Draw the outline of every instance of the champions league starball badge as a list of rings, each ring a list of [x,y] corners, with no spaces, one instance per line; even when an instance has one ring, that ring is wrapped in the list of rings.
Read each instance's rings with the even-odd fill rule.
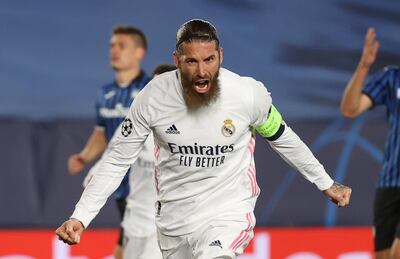
[[[125,118],[121,125],[121,134],[125,137],[129,136],[132,133],[133,125],[132,121],[128,118]]]
[[[221,131],[223,135],[223,136],[227,137],[231,137],[235,132],[235,126],[233,124],[231,119],[226,119],[225,121],[224,119],[224,124],[221,129]]]

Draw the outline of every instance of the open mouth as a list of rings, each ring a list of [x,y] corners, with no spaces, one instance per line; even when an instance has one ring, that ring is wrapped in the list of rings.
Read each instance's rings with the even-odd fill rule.
[[[210,88],[210,80],[206,79],[201,79],[196,81],[195,80],[194,87],[195,91],[201,94],[208,92]]]

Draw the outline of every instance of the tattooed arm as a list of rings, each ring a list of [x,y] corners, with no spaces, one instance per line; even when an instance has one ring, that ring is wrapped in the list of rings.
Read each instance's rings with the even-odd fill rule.
[[[349,204],[352,189],[339,183],[335,182],[334,182],[332,186],[326,190],[323,191],[326,196],[334,203],[338,205],[338,207],[343,207]]]

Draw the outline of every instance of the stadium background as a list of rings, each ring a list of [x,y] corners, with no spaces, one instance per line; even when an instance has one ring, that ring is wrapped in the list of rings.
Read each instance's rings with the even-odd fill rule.
[[[319,1],[315,0],[293,1],[238,0],[114,1],[99,0],[95,2],[73,1],[40,1],[6,0],[0,2],[0,196],[0,240],[6,239],[18,229],[18,240],[30,233],[24,230],[52,230],[70,215],[81,193],[81,183],[84,176],[69,177],[66,170],[66,160],[70,154],[81,149],[92,129],[94,121],[94,104],[97,88],[111,80],[113,75],[108,65],[108,43],[111,29],[114,24],[131,24],[143,29],[149,40],[149,50],[143,65],[148,74],[159,63],[171,62],[177,28],[185,21],[192,18],[206,18],[218,27],[224,53],[223,66],[241,74],[254,77],[263,82],[272,93],[273,100],[285,119],[310,147],[332,176],[338,181],[353,187],[351,207],[338,210],[321,195],[318,190],[292,170],[259,137],[256,145],[257,177],[262,191],[256,207],[257,225],[260,231],[283,230],[291,226],[290,233],[300,235],[311,229],[349,230],[356,240],[367,233],[367,252],[371,249],[372,201],[386,134],[385,110],[379,109],[352,121],[344,119],[340,116],[338,107],[343,90],[358,62],[362,49],[365,32],[370,25],[376,28],[381,46],[373,72],[388,64],[398,64],[400,57],[400,1],[379,1]],[[92,229],[116,227],[118,223],[114,203],[109,202],[92,224]],[[0,257],[20,251],[8,252],[7,243],[0,242]],[[364,234],[354,234],[360,226]]]

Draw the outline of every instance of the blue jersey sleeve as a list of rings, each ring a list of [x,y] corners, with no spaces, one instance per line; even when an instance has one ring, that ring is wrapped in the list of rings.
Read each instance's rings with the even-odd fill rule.
[[[104,106],[104,94],[102,89],[100,90],[99,90],[96,98],[96,102],[95,106],[96,112],[96,126],[102,127],[105,128],[106,126],[105,118],[101,115],[100,109]]]
[[[388,97],[395,72],[395,67],[386,67],[380,71],[376,74],[373,77],[365,86],[363,90],[363,93],[369,96],[373,103],[373,106],[383,105],[388,103]]]

